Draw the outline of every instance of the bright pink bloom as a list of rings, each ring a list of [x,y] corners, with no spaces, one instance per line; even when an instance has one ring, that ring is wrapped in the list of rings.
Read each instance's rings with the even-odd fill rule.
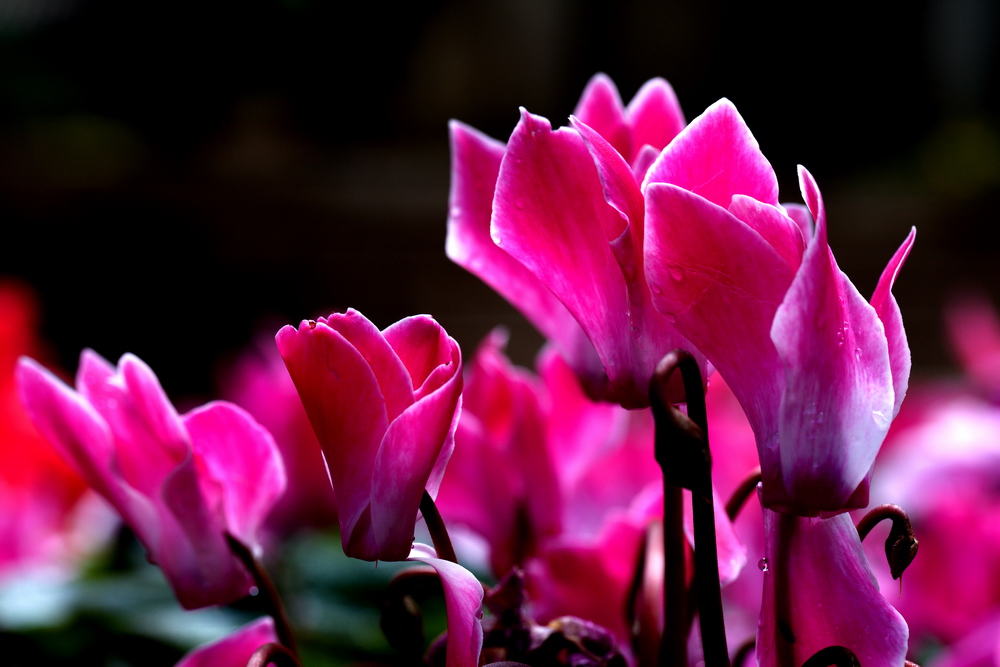
[[[985,296],[976,294],[967,294],[952,301],[947,310],[945,320],[952,348],[967,377],[972,381],[993,400],[1000,400],[1000,317],[993,306]]]
[[[183,607],[192,608],[231,602],[247,594],[254,581],[231,551],[226,538],[227,533],[252,550],[259,550],[258,531],[262,521],[285,487],[284,470],[272,437],[243,410],[226,402],[212,402],[179,417],[150,368],[134,355],[123,355],[117,369],[91,350],[83,351],[74,391],[31,359],[21,358],[16,374],[22,399],[36,425],[94,490],[106,498],[135,532],[152,561],[162,569]]]
[[[462,392],[461,355],[457,343],[429,316],[415,316],[400,321],[381,332],[358,311],[349,312],[282,328],[276,336],[279,349],[323,449],[337,499],[343,548],[349,556],[366,560],[404,560],[410,552],[420,500],[425,490],[434,497],[452,451]]]
[[[825,213],[818,188],[807,171],[800,169],[801,191],[816,222],[815,232],[801,207],[780,207],[773,173],[734,107],[724,100],[711,107],[670,144],[650,168],[643,185],[647,217],[646,272],[655,305],[707,356],[733,389],[754,428],[763,474],[763,504],[805,516],[867,505],[870,473],[875,457],[906,391],[910,362],[901,316],[890,288],[913,242],[913,231],[885,269],[869,304],[838,268],[827,242]],[[689,165],[704,155],[699,171],[692,172]]]
[[[655,156],[684,126],[683,116],[671,87],[660,78],[647,82],[626,108],[609,78],[597,74],[588,85],[569,126],[553,131],[547,119],[522,111],[522,118],[505,146],[457,122],[452,122],[452,183],[446,250],[451,259],[488,283],[520,310],[554,344],[593,397],[632,408],[648,406],[648,385],[655,365],[668,351],[680,347],[698,353],[652,306],[643,268],[644,214],[639,182]]]
[[[19,284],[2,282],[0,286],[0,576],[5,578],[27,570],[68,566],[85,553],[95,538],[107,532],[93,522],[99,513],[87,511],[95,499],[80,476],[67,466],[31,422],[18,396],[14,378],[17,357],[27,354],[38,355],[42,346],[37,338],[35,301],[29,289]]]
[[[287,478],[293,480],[268,516],[264,526],[265,533],[276,538],[306,528],[323,528],[337,525],[337,517],[335,496],[318,441],[293,383],[277,349],[272,335],[268,335],[242,354],[224,378],[223,397],[243,407],[272,434],[280,450]]]
[[[270,617],[264,617],[241,627],[222,639],[198,647],[187,654],[177,663],[176,667],[245,667],[253,653],[261,646],[268,643],[278,643],[274,622]]]

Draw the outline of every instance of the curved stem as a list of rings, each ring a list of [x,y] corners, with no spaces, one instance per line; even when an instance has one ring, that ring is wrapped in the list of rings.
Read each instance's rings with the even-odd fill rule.
[[[884,520],[892,521],[892,526],[885,542],[885,551],[892,578],[898,580],[916,556],[919,544],[915,536],[907,513],[899,505],[889,504],[884,504],[873,509],[864,516],[856,526],[860,540],[864,540],[876,524]]]
[[[251,656],[247,663],[247,667],[265,667],[268,665],[273,664],[279,667],[300,667],[300,664],[293,653],[282,645],[271,642],[258,647]]]
[[[760,466],[754,468],[733,492],[726,504],[726,511],[727,515],[731,521],[735,521],[744,506],[762,479],[762,474]]]
[[[446,527],[433,499],[425,489],[420,502],[420,510],[430,533],[435,550],[439,558],[458,564],[457,558]]]
[[[227,534],[226,538],[233,553],[241,560],[253,577],[258,589],[257,598],[262,612],[270,616],[274,620],[279,641],[297,660],[298,652],[296,642],[283,604],[277,589],[261,561],[241,542],[231,535]]]

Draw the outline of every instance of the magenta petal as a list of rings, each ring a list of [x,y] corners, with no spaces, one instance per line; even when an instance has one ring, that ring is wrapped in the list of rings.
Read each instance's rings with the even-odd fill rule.
[[[458,417],[456,406],[460,400],[462,388],[460,368],[456,363],[456,371],[451,380],[437,391],[414,404],[390,424],[380,446],[371,477],[371,529],[379,560],[404,560],[411,549],[419,504],[425,488],[433,495],[436,491],[454,445],[453,439]],[[438,479],[429,479],[436,470]]]
[[[743,194],[766,204],[777,205],[778,186],[776,177],[771,166],[760,150],[759,146],[734,106],[724,98],[709,107],[702,115],[692,121],[663,151],[647,173],[642,188],[644,193],[651,183],[671,183],[702,197],[724,208],[729,208],[733,195]]]
[[[517,308],[546,337],[558,346],[562,355],[584,376],[603,375],[600,361],[593,346],[574,317],[545,284],[527,268],[496,245],[489,234],[495,187],[505,149],[504,145],[459,122],[450,123],[452,152],[452,174],[446,251],[449,258],[484,281]]]
[[[661,78],[653,78],[645,83],[628,104],[627,113],[632,132],[632,148],[634,153],[646,145],[660,151],[684,129],[686,122],[675,92],[668,82]]]
[[[911,363],[911,357],[899,307],[891,291],[892,286],[912,248],[915,237],[915,226],[890,260],[884,270],[875,289],[871,302],[884,326],[888,347],[895,399],[892,416],[896,417],[907,389]]]
[[[481,621],[484,593],[482,585],[474,575],[458,564],[437,558],[435,552],[429,547],[419,543],[414,545],[408,559],[422,562],[432,566],[439,574],[444,592],[447,620],[446,667],[478,667],[483,641],[483,633]]]
[[[264,617],[241,627],[222,639],[197,647],[183,657],[176,667],[245,667],[255,650],[265,644],[278,642],[273,620],[269,617]]]
[[[631,158],[634,147],[631,138],[631,132],[625,117],[625,110],[618,91],[612,80],[606,74],[598,73],[590,79],[573,114],[583,122],[593,128],[627,160]]]
[[[752,228],[773,247],[786,263],[791,271],[797,271],[806,245],[806,238],[803,234],[799,225],[778,206],[765,204],[744,195],[734,195],[731,204],[728,208],[729,212]]]
[[[413,386],[413,397],[417,400],[434,391],[455,375],[456,369],[452,364],[456,362],[459,355],[457,344],[451,339],[440,325],[429,316],[424,315],[405,318],[385,329],[382,333],[386,342],[408,371]]]
[[[828,245],[822,201],[812,180],[804,170],[803,192],[817,221],[817,230],[804,255],[801,266],[774,318],[770,333],[785,372],[785,387],[779,412],[781,476],[791,505],[798,505],[796,512],[840,511],[867,475],[886,434],[893,410],[893,387],[884,329],[878,315],[837,266]],[[783,504],[765,470],[765,505]]]
[[[407,367],[379,329],[359,312],[349,308],[345,313],[335,313],[326,318],[320,318],[318,322],[326,325],[341,335],[365,360],[378,383],[385,405],[388,420],[391,421],[412,403],[414,385]]]
[[[493,237],[496,243],[532,271],[562,302],[573,315],[596,348],[607,376],[613,381],[627,371],[630,335],[627,294],[624,278],[609,245],[626,227],[618,212],[606,203],[598,174],[586,145],[578,133],[570,129],[552,131],[546,119],[524,113],[510,140],[497,183],[492,224]]]
[[[117,497],[117,490],[107,463],[113,458],[114,446],[112,435],[107,425],[86,400],[34,360],[23,356],[17,361],[16,378],[20,398],[30,417],[41,433],[57,450],[63,459],[83,477],[87,484],[115,505]]]
[[[342,538],[346,550],[356,525],[368,508],[372,475],[379,446],[388,424],[383,396],[375,376],[365,359],[343,336],[324,324],[304,321],[297,330],[289,325],[281,329],[276,336],[278,348],[299,393],[305,409],[323,449],[337,498]]]
[[[186,414],[183,419],[191,439],[193,452],[201,466],[202,491],[210,508],[221,505],[225,530],[251,549],[258,545],[258,530],[286,486],[285,469],[277,447],[271,435],[246,412],[233,404],[219,401],[207,404]]]
[[[896,667],[903,665],[907,648],[908,631],[905,621],[880,594],[873,574],[864,555],[856,530],[849,515],[841,514],[829,519],[805,518],[765,510],[766,552],[763,599],[757,638],[757,658],[759,667],[784,667],[802,664],[818,651],[830,646],[843,646],[850,650],[865,667]]]
[[[792,272],[774,248],[755,231],[727,211],[690,192],[670,184],[652,183],[647,188],[646,277],[651,289],[654,306],[700,349],[719,371],[738,397],[754,428],[759,444],[777,436],[776,410],[783,384],[778,357],[769,333],[774,314],[793,278]],[[732,341],[739,341],[740,347],[735,349]]]

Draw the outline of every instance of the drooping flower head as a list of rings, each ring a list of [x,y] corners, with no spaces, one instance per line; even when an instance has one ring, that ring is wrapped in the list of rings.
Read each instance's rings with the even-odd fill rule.
[[[609,78],[597,74],[586,88],[569,127],[552,130],[548,120],[522,110],[521,120],[505,146],[457,122],[452,122],[452,181],[446,249],[450,258],[489,284],[512,303],[554,344],[593,397],[632,408],[648,406],[648,385],[655,365],[665,353],[679,346],[698,353],[652,306],[643,268],[643,207],[639,184],[654,157],[684,126],[683,116],[670,85],[661,79],[648,81],[626,108]]]
[[[343,547],[349,556],[366,560],[405,560],[410,552],[419,505],[425,490],[434,497],[452,451],[462,392],[461,354],[457,344],[430,316],[409,317],[381,331],[356,310],[304,322],[297,328],[287,325],[277,333],[277,346],[292,378],[321,445],[337,499]]]
[[[91,350],[82,352],[75,391],[31,359],[22,358],[16,371],[21,398],[36,425],[93,489],[109,501],[142,542],[151,561],[162,569],[182,605],[189,608],[228,603],[247,595],[254,581],[230,547],[226,538],[233,537],[252,551],[260,551],[259,527],[286,485],[285,474],[277,448],[269,433],[239,407],[218,400],[179,416],[150,368],[135,356],[124,354],[116,368]]]

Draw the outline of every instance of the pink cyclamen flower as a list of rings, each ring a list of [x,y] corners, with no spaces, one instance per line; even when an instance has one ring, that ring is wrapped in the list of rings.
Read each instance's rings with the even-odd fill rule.
[[[270,643],[279,643],[273,619],[266,617],[254,621],[237,629],[222,639],[197,647],[187,654],[177,663],[176,667],[246,667],[250,658],[260,646]]]
[[[366,560],[404,560],[410,552],[419,505],[425,490],[434,497],[452,451],[462,392],[461,354],[457,343],[429,316],[415,316],[400,321],[381,332],[359,312],[353,311],[282,328],[277,335],[278,347],[321,445],[336,494],[343,547],[347,555]]]
[[[648,81],[626,108],[609,77],[598,74],[588,84],[569,126],[553,131],[547,119],[524,112],[506,146],[458,122],[451,123],[452,179],[446,250],[451,259],[485,281],[518,308],[553,343],[593,397],[632,408],[648,406],[648,386],[655,364],[669,351],[679,347],[698,352],[652,305],[643,267],[644,227],[642,198],[638,186],[654,158],[684,127],[683,115],[671,87],[662,78]]]
[[[30,358],[21,358],[16,373],[22,399],[35,424],[93,489],[109,501],[142,542],[151,561],[162,569],[183,607],[190,608],[231,602],[248,594],[254,580],[234,554],[226,540],[228,534],[252,550],[259,551],[258,528],[285,487],[285,473],[272,437],[242,409],[225,402],[211,402],[180,417],[169,401],[151,369],[134,355],[123,355],[117,369],[91,350],[83,351],[74,391]]]
[[[764,506],[807,516],[867,505],[870,472],[880,446],[905,394],[911,360],[899,310],[890,289],[913,243],[913,230],[887,265],[869,303],[838,268],[827,241],[825,213],[818,188],[809,173],[800,168],[801,192],[816,223],[814,232],[807,214],[799,207],[779,205],[773,173],[733,106],[724,100],[711,107],[668,146],[648,171],[643,187],[647,209],[647,274],[655,306],[707,355],[739,399],[754,429],[763,475]],[[690,156],[708,155],[700,173],[689,173]],[[729,179],[745,180],[750,186],[719,188]]]

